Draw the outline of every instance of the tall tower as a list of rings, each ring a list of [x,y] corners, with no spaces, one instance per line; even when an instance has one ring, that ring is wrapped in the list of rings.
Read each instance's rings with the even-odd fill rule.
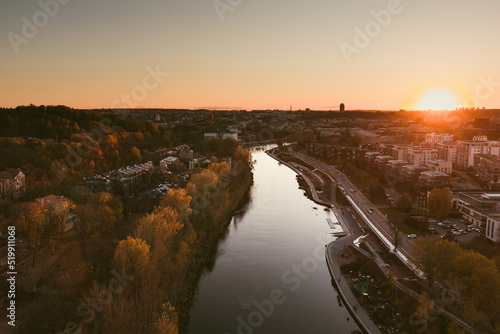
[[[345,106],[344,103],[341,103],[339,107],[339,111],[342,112],[346,111],[345,110]]]

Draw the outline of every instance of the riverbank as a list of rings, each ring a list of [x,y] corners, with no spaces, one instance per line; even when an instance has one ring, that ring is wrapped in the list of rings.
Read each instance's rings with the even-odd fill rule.
[[[343,214],[336,209],[333,204],[319,199],[318,194],[311,180],[296,166],[289,162],[284,161],[275,155],[273,151],[269,150],[265,152],[273,158],[290,168],[302,177],[309,187],[312,198],[315,203],[329,207],[339,220],[347,235],[334,241],[326,246],[325,254],[328,267],[333,281],[337,287],[339,294],[343,301],[346,308],[350,313],[356,322],[365,333],[381,333],[377,326],[373,322],[363,308],[358,305],[356,298],[348,286],[341,272],[337,261],[336,261],[338,253],[347,245],[352,245],[353,241],[362,235],[362,229],[358,226],[351,226],[344,221],[342,217]]]
[[[204,269],[212,266],[219,244],[224,238],[227,232],[227,228],[231,223],[231,218],[248,200],[249,193],[253,183],[253,175],[249,170],[236,185],[230,186],[231,189],[229,199],[231,199],[224,202],[224,206],[215,213],[212,218],[216,225],[216,229],[211,233],[204,236],[198,236],[204,239],[202,243],[195,243],[197,245],[189,266],[186,271],[179,288],[179,292],[176,298],[175,306],[179,319],[179,334],[188,333],[190,317],[190,312],[194,299],[198,285]],[[212,200],[216,202],[225,200],[219,196]],[[212,209],[207,206],[206,210]]]
[[[418,293],[403,285],[398,279],[405,283],[407,278],[414,275],[408,273],[400,272],[400,269],[407,269],[404,263],[402,262],[380,244],[380,240],[373,238],[373,235],[368,235],[361,246],[365,248],[359,248],[360,242],[354,242],[354,249],[368,258],[372,262],[377,265],[386,277],[386,281],[381,283],[387,284],[387,280],[391,281],[390,284],[395,285],[393,290],[401,290],[399,294],[419,302],[422,297],[421,293],[424,291],[431,295],[436,303],[432,309],[433,315],[431,321],[442,319],[441,315],[447,318],[448,323],[437,321],[432,323],[432,327],[439,327],[440,332],[445,331],[449,323],[450,328],[454,326],[461,326],[468,331],[475,333],[476,331],[457,315],[457,311],[454,305],[450,305],[443,302],[441,293],[425,286],[424,282],[417,282],[420,289],[417,289]],[[370,310],[370,317],[372,321],[375,319],[379,328],[386,327],[390,331],[403,327],[401,322],[394,318],[393,323],[387,324],[385,318],[380,322],[381,316],[379,309],[384,309],[383,305],[379,305],[374,308],[368,302],[367,306]],[[415,321],[415,312],[408,317],[405,327],[412,332],[415,326],[424,326],[423,320]],[[356,219],[361,219],[353,211],[354,217],[349,213],[344,211],[343,219],[344,218],[351,223],[347,225],[355,229],[359,226]],[[390,307],[397,309],[401,306],[396,294],[396,298],[391,298],[391,303]],[[305,159],[317,168],[311,172],[322,171],[325,170],[317,165],[311,158]],[[352,273],[348,272],[347,275],[344,271],[344,277],[336,277],[338,282],[340,278],[340,284],[343,278],[349,280]],[[333,255],[327,253],[327,257],[333,265],[337,262]],[[310,192],[312,194],[316,192],[314,185],[309,182]],[[358,302],[364,302],[364,298],[358,298]],[[356,230],[350,232],[356,235]],[[351,306],[350,310],[352,315],[353,308]],[[297,166],[288,166],[293,169]],[[382,304],[388,301],[381,300]],[[448,308],[453,309],[452,314]],[[353,246],[351,241],[348,246]],[[370,252],[365,252],[367,247]],[[343,292],[348,293],[344,288]],[[359,291],[352,289],[356,293]],[[360,235],[365,234],[362,231]],[[378,294],[382,293],[378,290]]]

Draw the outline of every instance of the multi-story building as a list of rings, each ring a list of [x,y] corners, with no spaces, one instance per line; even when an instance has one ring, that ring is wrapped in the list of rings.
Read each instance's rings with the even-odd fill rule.
[[[170,156],[163,159],[159,162],[159,165],[160,169],[164,170],[169,169],[169,168],[172,164],[174,162],[180,159],[174,156]]]
[[[426,166],[429,170],[444,173],[450,175],[452,174],[452,163],[451,161],[443,160],[435,159],[437,160],[431,160],[427,162]]]
[[[113,190],[121,189],[124,194],[128,194],[141,188],[149,181],[154,169],[152,161],[148,161],[148,162],[125,167],[105,173],[104,175],[98,175],[91,177],[85,178],[79,183],[83,186],[87,187],[93,192],[109,192]],[[116,188],[113,186],[119,186]]]
[[[489,141],[486,154],[490,154],[493,155],[500,156],[500,141]]]
[[[446,160],[452,162],[452,164],[456,164],[457,162],[457,150],[458,144],[453,142],[445,142],[443,143],[438,143],[437,145],[438,159],[442,160]]]
[[[412,183],[416,183],[418,180],[421,173],[428,170],[426,167],[410,165],[405,165],[404,167],[403,165],[401,172],[401,176],[408,182]]]
[[[500,189],[500,157],[496,155],[486,154],[475,154],[474,157],[474,168],[475,172],[482,181],[486,183],[489,189]]]
[[[439,187],[439,188],[447,186],[451,184],[451,176],[437,171],[425,171],[420,174],[420,175],[418,179],[419,183],[420,183],[424,186],[429,187]]]
[[[79,184],[87,188],[92,192],[94,193],[103,192],[111,192],[112,190],[112,183],[107,177],[99,175],[96,175],[96,176],[84,178]]]
[[[204,131],[204,138],[217,138],[223,140],[229,138],[231,138],[237,141],[238,141],[238,133],[236,132],[232,132],[219,123],[214,122],[206,127]]]
[[[375,157],[374,164],[382,170],[385,169],[388,162],[388,161],[393,160],[393,157],[389,155],[379,155]]]
[[[22,197],[26,191],[25,184],[25,175],[19,170],[11,170],[7,171],[0,171],[0,198],[9,198],[13,199]]]
[[[480,228],[482,234],[484,234],[489,239],[495,242],[500,242],[500,193],[496,192],[460,192],[458,195],[458,208],[464,219]]]
[[[351,161],[359,158],[363,157],[366,151],[365,149],[361,148],[344,147],[340,145],[321,143],[310,143],[306,145],[307,154],[311,156],[315,156],[324,158],[329,159],[338,159]]]
[[[429,161],[437,159],[437,150],[414,148],[412,149],[411,149],[409,153],[410,153],[409,161],[412,165],[417,166],[426,166]]]
[[[404,160],[409,161],[410,157],[410,150],[414,147],[411,145],[395,145],[392,149],[392,153],[391,155],[397,160]]]
[[[43,206],[46,211],[53,210],[54,215],[62,215],[66,217],[64,225],[64,232],[68,231],[74,228],[78,220],[78,216],[71,212],[71,201],[68,199],[62,196],[49,195],[42,198],[38,198],[34,201]]]
[[[454,137],[452,134],[444,133],[428,133],[430,134],[426,134],[426,137],[425,141],[429,143],[436,143],[452,142],[454,141]]]
[[[135,191],[149,181],[151,175],[154,169],[153,165],[151,161],[142,164],[138,164],[131,166],[124,167],[110,173],[111,175],[111,181],[119,181],[119,182],[123,188],[124,193],[128,194]]]
[[[404,165],[409,165],[409,162],[405,160],[389,160],[386,167],[387,170],[395,173],[400,174]]]
[[[364,157],[367,162],[371,164],[375,162],[376,157],[379,156],[384,155],[383,153],[379,152],[367,152]]]
[[[462,168],[467,168],[473,166],[474,162],[474,154],[482,154],[486,152],[488,146],[488,142],[484,136],[479,136],[474,138],[472,141],[459,141],[457,149],[457,167]]]

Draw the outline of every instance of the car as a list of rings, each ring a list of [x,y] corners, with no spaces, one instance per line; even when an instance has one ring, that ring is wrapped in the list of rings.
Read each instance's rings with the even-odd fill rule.
[[[373,211],[372,210],[368,210],[368,212],[370,215]]]
[[[439,226],[443,226],[445,225],[441,222],[438,222],[437,225]]]
[[[408,235],[408,238],[412,239],[416,239],[417,237],[417,235],[415,234],[412,234]]]
[[[386,195],[385,193],[386,197],[390,197],[390,196],[387,192]]]

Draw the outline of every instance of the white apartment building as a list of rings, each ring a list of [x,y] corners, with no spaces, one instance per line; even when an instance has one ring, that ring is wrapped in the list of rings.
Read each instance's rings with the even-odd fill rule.
[[[444,143],[438,143],[437,146],[438,155],[438,159],[450,161],[453,165],[457,163],[457,150],[458,144],[453,142],[446,142]]]
[[[452,174],[452,162],[447,160],[442,160],[436,159],[438,160],[432,160],[428,161],[426,166],[429,170],[438,172],[450,175]]]
[[[395,145],[392,149],[392,154],[391,154],[395,159],[396,160],[402,160],[409,161],[410,155],[409,153],[413,146],[407,145]]]
[[[487,149],[487,154],[495,155],[500,156],[500,141],[489,141],[489,143]]]
[[[458,141],[457,152],[457,166],[460,168],[466,168],[470,167],[474,165],[474,154],[483,154],[487,152],[488,142],[483,136],[479,137],[474,137],[474,140],[470,141]]]
[[[431,143],[436,143],[453,142],[454,140],[454,135],[446,133],[428,133],[430,134],[426,134],[426,142]]]
[[[437,150],[414,148],[410,150],[409,155],[410,153],[409,161],[412,165],[417,166],[426,166],[429,161],[438,159],[437,158]]]

